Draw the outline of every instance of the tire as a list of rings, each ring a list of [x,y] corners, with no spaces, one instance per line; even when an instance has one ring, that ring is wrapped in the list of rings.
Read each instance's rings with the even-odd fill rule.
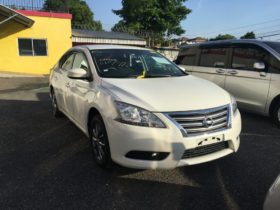
[[[112,163],[110,150],[107,133],[106,130],[104,123],[100,115],[95,115],[90,122],[89,133],[94,160],[96,164],[103,168],[107,168],[108,169],[112,167]]]
[[[52,108],[52,112],[54,117],[59,118],[63,117],[63,115],[61,111],[59,110],[55,94],[53,90],[52,89],[51,94]]]
[[[272,115],[275,122],[278,127],[280,128],[280,101],[278,101],[274,107]]]

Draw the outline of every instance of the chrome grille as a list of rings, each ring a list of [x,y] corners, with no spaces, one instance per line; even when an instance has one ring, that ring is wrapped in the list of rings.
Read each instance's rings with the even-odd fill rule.
[[[199,157],[205,155],[211,154],[222,150],[228,148],[229,148],[229,146],[228,141],[224,141],[226,142],[221,142],[209,145],[201,146],[193,149],[185,150],[184,155],[183,153],[182,159],[192,158]]]
[[[229,127],[230,123],[230,106],[225,106],[216,108],[211,109],[194,111],[187,112],[183,112],[169,113],[168,115],[171,120],[182,129],[183,129],[185,133],[187,136],[194,135],[200,135],[204,133],[213,132],[221,130],[226,129]]]

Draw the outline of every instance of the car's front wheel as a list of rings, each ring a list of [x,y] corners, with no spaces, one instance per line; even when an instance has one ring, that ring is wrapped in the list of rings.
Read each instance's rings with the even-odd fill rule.
[[[273,112],[273,116],[274,120],[279,127],[280,127],[280,100],[275,106]]]
[[[90,125],[89,132],[92,149],[95,162],[100,166],[104,168],[110,168],[112,163],[111,158],[110,150],[106,129],[103,121],[100,115],[97,115],[92,118]]]

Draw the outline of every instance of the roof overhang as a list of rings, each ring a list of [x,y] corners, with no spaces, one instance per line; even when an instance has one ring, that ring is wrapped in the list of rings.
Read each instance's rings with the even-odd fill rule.
[[[135,40],[117,39],[113,39],[97,38],[79,37],[72,36],[72,42],[75,43],[80,44],[78,43],[85,44],[106,44],[127,45],[140,46],[144,46],[146,45],[146,41],[144,40]]]
[[[78,44],[106,44],[123,45],[144,46],[146,46],[146,40],[127,33],[116,32],[100,31],[87,30],[77,29],[72,29],[72,42]]]
[[[26,27],[30,27],[34,24],[34,20],[31,19],[26,16],[23,15],[14,10],[4,6],[0,4],[0,16],[3,16],[4,18],[4,20],[0,21],[0,25],[7,22],[7,21],[12,20],[20,24],[25,26]]]

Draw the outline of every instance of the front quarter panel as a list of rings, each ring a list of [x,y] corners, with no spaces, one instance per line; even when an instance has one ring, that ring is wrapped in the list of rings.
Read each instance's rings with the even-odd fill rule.
[[[104,88],[100,85],[93,85],[96,87],[94,87],[89,91],[87,95],[88,101],[87,111],[85,116],[84,117],[84,126],[87,128],[88,122],[88,118],[91,108],[93,108],[97,110],[101,116],[105,124],[106,129],[108,127],[109,119],[113,119],[117,118],[118,114],[114,103],[114,101],[118,99],[110,93],[110,91]],[[86,129],[87,133],[87,135],[89,135],[88,130],[89,129]]]

